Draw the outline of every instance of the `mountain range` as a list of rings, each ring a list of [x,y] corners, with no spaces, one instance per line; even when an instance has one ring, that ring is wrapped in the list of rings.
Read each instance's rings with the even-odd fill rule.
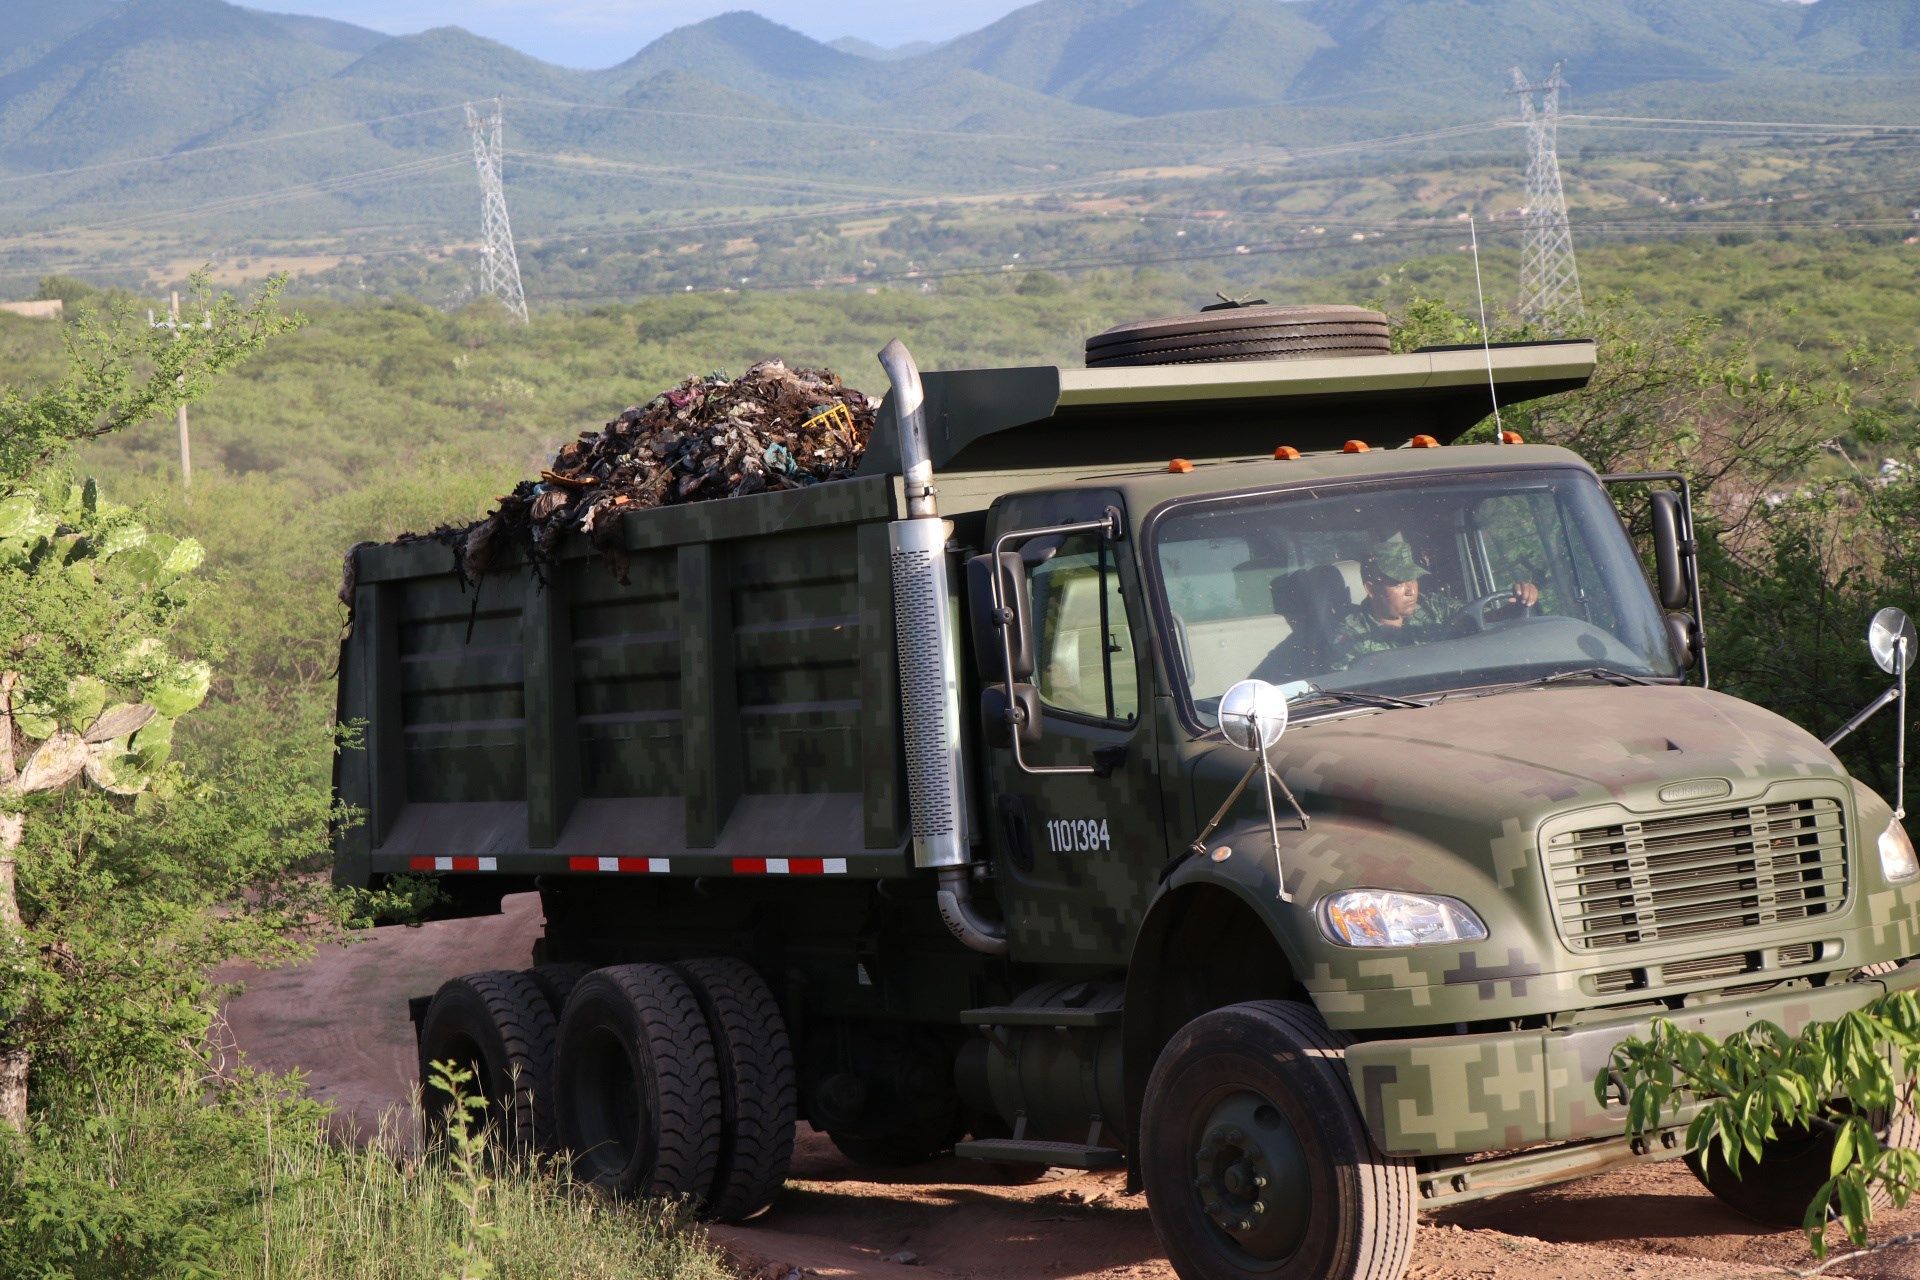
[[[20,227],[69,219],[77,211],[337,180],[386,166],[453,160],[467,145],[457,108],[466,99],[505,97],[511,147],[555,179],[564,201],[616,208],[621,199],[713,205],[724,188],[643,176],[633,166],[704,167],[745,205],[751,185],[858,189],[938,180],[949,189],[1135,164],[1247,143],[1292,145],[1513,113],[1502,93],[1513,65],[1537,75],[1562,58],[1582,108],[1658,105],[1670,111],[1817,111],[1827,119],[1920,119],[1920,7],[1912,0],[1190,0],[1041,0],[940,45],[882,49],[852,37],[828,44],[741,10],[673,30],[617,64],[593,72],[559,68],[453,26],[395,38],[329,19],[254,10],[218,0],[6,0],[10,24],[0,51],[0,179],[0,216]],[[375,175],[353,187],[370,216],[394,201]],[[432,203],[431,184],[404,184],[408,209]],[[629,166],[620,180],[593,161]],[[155,155],[179,156],[178,163],[131,163]]]

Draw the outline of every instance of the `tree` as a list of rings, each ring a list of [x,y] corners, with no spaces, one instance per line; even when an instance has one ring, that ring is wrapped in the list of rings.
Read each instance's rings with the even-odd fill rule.
[[[0,927],[17,937],[24,926],[17,890],[17,862],[31,799],[83,781],[116,796],[137,796],[154,786],[172,749],[174,721],[204,699],[211,675],[205,663],[177,658],[165,645],[166,628],[179,607],[178,583],[200,563],[201,550],[195,542],[151,535],[124,511],[101,507],[94,485],[76,486],[63,506],[50,509],[36,494],[18,493],[0,502],[0,725]],[[25,1122],[29,1050],[23,1036],[0,1033],[0,1119],[19,1127]],[[27,984],[8,982],[16,997]]]
[[[1595,1096],[1603,1106],[1613,1102],[1616,1089],[1626,1093],[1628,1133],[1638,1136],[1665,1125],[1684,1102],[1700,1104],[1684,1138],[1689,1152],[1718,1156],[1733,1177],[1758,1165],[1769,1142],[1781,1133],[1812,1131],[1831,1140],[1829,1176],[1808,1203],[1802,1225],[1815,1256],[1824,1255],[1828,1214],[1834,1212],[1852,1244],[1863,1247],[1877,1197],[1902,1208],[1920,1188],[1920,1150],[1881,1144],[1873,1118],[1914,1106],[1914,1081],[1920,1070],[1920,1001],[1905,991],[1891,993],[1834,1021],[1810,1024],[1795,1036],[1764,1020],[1721,1040],[1656,1019],[1647,1039],[1631,1038],[1615,1048],[1610,1066],[1595,1081]]]
[[[20,855],[35,817],[57,813],[48,802],[81,782],[121,799],[165,791],[175,720],[199,704],[209,689],[209,667],[171,652],[168,635],[185,601],[181,585],[202,559],[197,543],[153,534],[128,511],[101,502],[93,482],[74,484],[60,468],[73,445],[167,414],[271,336],[297,324],[274,313],[277,282],[250,304],[209,296],[203,280],[192,291],[214,316],[210,328],[163,336],[135,321],[126,303],[105,317],[85,312],[64,334],[70,369],[63,379],[34,391],[0,386],[0,1121],[18,1128],[25,1122],[33,1024],[77,961],[72,939],[44,932],[22,907]]]
[[[69,368],[62,380],[32,391],[0,383],[0,495],[31,486],[37,476],[75,446],[170,414],[179,404],[200,398],[219,374],[251,354],[272,337],[298,327],[299,319],[280,315],[276,306],[284,281],[273,279],[251,302],[243,303],[226,293],[214,298],[201,275],[191,281],[188,303],[209,313],[209,327],[155,330],[136,319],[130,302],[121,298],[105,313],[85,309],[63,332]]]

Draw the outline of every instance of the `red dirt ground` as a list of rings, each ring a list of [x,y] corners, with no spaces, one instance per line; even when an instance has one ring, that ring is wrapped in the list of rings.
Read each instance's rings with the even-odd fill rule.
[[[802,1127],[790,1188],[776,1207],[750,1224],[711,1231],[751,1280],[977,1277],[983,1280],[1172,1280],[1173,1272],[1157,1247],[1143,1197],[1126,1195],[1120,1176],[1054,1171],[1038,1183],[1008,1187],[981,1176],[968,1161],[947,1160],[879,1178],[846,1162],[824,1138]],[[381,930],[348,946],[328,946],[308,964],[248,976],[248,991],[228,1004],[228,1022],[238,1045],[258,1067],[305,1071],[311,1091],[369,1132],[383,1112],[405,1103],[414,1076],[414,1047],[405,1003],[410,995],[431,993],[445,978],[481,969],[525,967],[540,922],[536,898],[512,897],[499,917]],[[1665,1164],[1457,1208],[1423,1221],[1409,1275],[1414,1280],[1612,1280],[1671,1276],[1715,1280],[1771,1275],[1812,1263],[1798,1233],[1763,1231],[1725,1210],[1678,1164]],[[1875,1280],[1920,1280],[1920,1249],[1904,1249],[1845,1261],[1827,1274]],[[1877,1237],[1920,1230],[1920,1206],[1876,1222]]]

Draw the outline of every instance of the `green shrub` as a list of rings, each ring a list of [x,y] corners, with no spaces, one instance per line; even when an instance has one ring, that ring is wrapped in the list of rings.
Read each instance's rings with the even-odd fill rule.
[[[489,1275],[501,1280],[722,1280],[730,1274],[719,1252],[668,1205],[614,1205],[572,1182],[560,1165],[503,1159],[483,1140],[463,1165],[458,1152],[417,1148],[418,1115],[392,1112],[374,1135],[342,1134],[331,1110],[300,1095],[300,1080],[243,1073],[224,1081],[143,1078],[114,1089],[46,1093],[26,1135],[0,1134],[0,1280],[149,1280],[153,1277],[246,1277],[264,1280],[422,1280]]]

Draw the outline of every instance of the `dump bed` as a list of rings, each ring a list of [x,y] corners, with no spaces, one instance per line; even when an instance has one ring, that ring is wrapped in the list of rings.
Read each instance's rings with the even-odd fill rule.
[[[352,627],[341,649],[339,720],[363,727],[363,742],[336,755],[336,794],[367,820],[336,835],[335,880],[365,886],[397,873],[445,871],[486,899],[542,874],[907,876],[911,863],[888,526],[907,514],[893,397],[887,398],[857,476],[799,489],[627,512],[611,554],[571,533],[554,560],[465,580],[449,547],[427,539],[355,551]],[[1593,369],[1594,346],[1581,340],[1345,358],[1087,370],[1040,367],[929,373],[924,419],[942,516],[976,542],[994,498],[1026,487],[1078,483],[1115,466],[1155,466],[1176,449],[1191,458],[1266,456],[1276,443],[1336,450],[1349,435],[1392,446],[1422,432],[1450,442],[1490,408],[1582,385]]]
[[[502,885],[532,873],[905,875],[909,871],[886,526],[903,508],[897,478],[880,474],[802,489],[627,514],[620,549],[609,555],[572,536],[555,562],[464,580],[448,547],[432,541],[360,548],[339,676],[339,718],[363,729],[363,744],[337,756],[336,791],[367,820],[336,838],[336,880],[365,886],[395,872],[491,871]]]

